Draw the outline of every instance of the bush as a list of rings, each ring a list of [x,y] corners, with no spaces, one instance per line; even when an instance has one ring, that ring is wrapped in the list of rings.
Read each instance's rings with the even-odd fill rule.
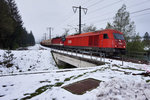
[[[12,61],[13,61],[14,57],[13,58],[14,54],[11,54],[13,53],[9,50],[8,50],[4,52],[3,57],[3,62],[2,62],[5,67],[9,68],[13,66],[14,65]]]

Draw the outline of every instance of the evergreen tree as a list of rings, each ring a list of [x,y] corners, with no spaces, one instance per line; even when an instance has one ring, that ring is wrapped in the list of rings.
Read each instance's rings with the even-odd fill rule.
[[[10,14],[11,14],[11,17],[15,20],[16,24],[21,25],[23,24],[22,21],[21,17],[19,13],[18,9],[14,0],[7,0]]]
[[[13,66],[13,62],[11,62],[15,59],[14,54],[12,54],[11,50],[8,50],[4,52],[3,57],[3,62],[2,63],[5,67],[9,68]]]
[[[115,16],[114,18],[113,25],[112,25],[114,29],[115,29],[122,32],[122,34],[123,32],[125,37],[130,37],[134,36],[136,32],[135,31],[135,26],[133,20],[131,23],[130,21],[130,17],[129,19],[130,15],[129,12],[126,11],[126,5],[124,4],[118,11]]]
[[[31,44],[34,45],[35,45],[35,39],[33,34],[31,30],[30,35],[31,33]]]
[[[13,33],[15,28],[14,25],[15,23],[12,17],[11,16],[10,12],[9,14],[10,8],[8,6],[6,1],[4,0],[0,0],[0,48],[8,48],[9,40],[9,36],[10,38]]]
[[[128,42],[127,45],[127,51],[132,52],[136,52],[134,51],[139,52],[143,52],[144,50],[144,45],[142,41],[141,40],[141,36],[140,38],[139,33],[135,35],[132,39],[132,41]]]
[[[7,0],[9,8],[10,8],[10,11],[9,11],[11,15],[11,16],[13,19],[15,23],[14,28],[15,26],[15,29],[12,35],[11,34],[11,38],[8,39],[11,41],[9,44],[10,49],[14,49],[19,47],[20,45],[20,38],[23,33],[22,32],[23,29],[22,25],[23,23],[20,15],[18,9],[14,0]]]
[[[28,41],[27,39],[28,45],[35,45],[35,41],[34,37],[32,33],[32,30],[28,35],[28,39],[27,37]]]
[[[147,31],[143,37],[143,42],[145,46],[150,47],[150,36],[148,32]]]
[[[15,1],[16,0],[0,0],[0,48],[11,49],[15,49],[21,46],[26,46],[35,44],[35,40],[33,35],[31,32],[30,34],[25,30],[27,29],[23,28],[23,23],[17,7]],[[30,38],[30,39],[27,38],[31,37]]]

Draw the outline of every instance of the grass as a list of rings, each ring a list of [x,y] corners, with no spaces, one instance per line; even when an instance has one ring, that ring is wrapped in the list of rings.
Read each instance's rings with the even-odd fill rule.
[[[59,82],[58,82],[53,85],[46,85],[41,87],[34,91],[36,92],[32,93],[27,93],[23,95],[25,96],[27,97],[25,97],[20,100],[25,100],[30,99],[36,96],[41,94],[47,90],[52,88],[53,87],[59,87],[63,85],[65,81],[66,83],[66,81],[70,81],[73,77],[73,79],[76,79],[85,75],[88,73],[91,73],[103,70],[108,69],[106,68],[100,68],[102,69],[98,69],[90,72],[86,72],[75,77],[76,76],[72,76],[68,78],[65,78],[64,81],[64,82]],[[40,81],[40,83],[46,83],[44,82],[51,83],[51,81],[45,80],[44,81]],[[56,79],[56,81],[59,81],[59,79]]]
[[[99,71],[105,71],[107,69],[111,69],[108,67],[103,67],[99,69],[96,69],[96,70],[89,72],[92,73]]]
[[[46,83],[44,82],[48,83],[51,83],[51,81],[46,80],[44,81],[40,81],[40,83]]]
[[[76,79],[83,76],[83,74],[78,75],[77,77],[73,78]]]
[[[27,97],[25,97],[20,100],[25,100],[30,99],[38,95],[39,95],[49,89],[52,89],[50,88],[54,86],[52,85],[47,85],[43,86],[39,88],[33,93],[29,94],[29,93],[23,95],[25,96]]]
[[[59,87],[63,85],[65,83],[63,82],[58,82],[57,83],[56,82],[54,86],[56,87]]]
[[[71,77],[64,79],[64,82],[68,81],[72,80],[70,79],[74,77],[75,76],[71,76]]]
[[[150,80],[146,80],[147,84],[148,82],[149,84]]]
[[[59,81],[59,79],[55,79],[55,81]]]

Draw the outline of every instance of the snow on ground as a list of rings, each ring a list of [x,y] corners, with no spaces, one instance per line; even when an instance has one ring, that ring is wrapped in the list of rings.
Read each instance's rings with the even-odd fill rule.
[[[57,69],[57,68],[53,59],[51,55],[50,49],[48,50],[38,50],[42,48],[38,45],[36,45],[32,47],[29,47],[29,50],[18,50],[20,51],[15,50],[11,51],[14,56],[13,65],[14,63],[13,67],[9,68],[4,67],[4,64],[0,65],[0,74],[9,74],[22,72],[37,71],[50,70]],[[0,50],[0,60],[2,63],[3,59],[3,55],[5,52],[4,50]]]
[[[31,50],[19,51],[12,51],[15,57],[18,57],[14,60],[15,66],[17,65],[22,72],[19,72],[13,65],[14,69],[14,73],[19,73],[22,75],[9,76],[0,76],[0,100],[24,100],[28,99],[35,100],[77,100],[75,99],[82,100],[137,100],[149,100],[150,98],[149,93],[150,95],[150,77],[147,77],[139,75],[132,75],[134,74],[146,72],[149,68],[150,66],[149,65],[141,64],[136,64],[129,62],[124,62],[124,66],[121,66],[122,62],[116,60],[106,59],[105,60],[105,61],[110,63],[100,66],[84,68],[64,69],[58,69],[55,65],[53,60],[50,54],[50,49],[48,49],[38,45],[28,48]],[[93,78],[101,81],[100,85],[96,89],[89,91],[82,95],[79,95],[73,94],[66,90],[62,88],[64,86],[87,78]],[[7,74],[11,74],[9,70],[0,65],[0,70],[3,70],[2,71],[1,75]],[[32,74],[35,72],[41,72],[39,71],[45,71],[42,73],[36,74]],[[5,51],[0,50],[0,54],[1,54]],[[31,73],[26,75],[20,73],[26,73]],[[32,67],[30,69],[30,66],[34,66]],[[2,60],[2,55],[1,58]]]

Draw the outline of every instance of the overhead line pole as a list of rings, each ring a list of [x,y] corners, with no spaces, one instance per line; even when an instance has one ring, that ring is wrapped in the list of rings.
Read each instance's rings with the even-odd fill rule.
[[[81,6],[79,6],[79,34],[81,34]]]
[[[87,11],[87,8],[83,8],[80,6],[78,7],[74,6],[72,7],[75,14],[78,8],[79,10],[79,34],[81,34],[81,9],[83,9],[83,10],[86,15]]]
[[[51,27],[46,28],[49,30],[49,39],[51,39],[52,29],[54,28]]]
[[[46,33],[44,33],[44,37],[46,41]]]

